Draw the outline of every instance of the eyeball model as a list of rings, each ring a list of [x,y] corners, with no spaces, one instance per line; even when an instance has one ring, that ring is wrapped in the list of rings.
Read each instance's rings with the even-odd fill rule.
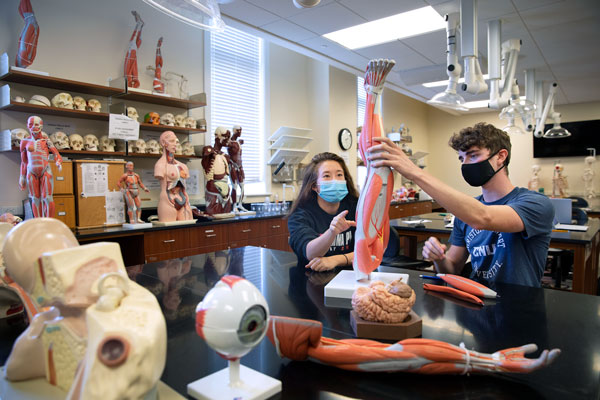
[[[196,309],[196,331],[207,343],[211,347],[224,358],[230,360],[235,360],[245,355],[261,341],[267,331],[269,313],[268,306],[265,299],[255,286],[243,278],[233,275],[227,275],[222,278],[207,294]]]

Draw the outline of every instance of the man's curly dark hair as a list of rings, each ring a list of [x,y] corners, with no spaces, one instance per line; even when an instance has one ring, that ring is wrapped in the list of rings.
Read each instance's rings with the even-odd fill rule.
[[[511,144],[509,135],[504,131],[484,122],[480,122],[471,127],[464,128],[458,133],[453,134],[448,143],[455,151],[465,151],[474,146],[481,148],[486,148],[490,151],[490,155],[494,154],[504,148],[509,152],[505,161],[506,170],[510,161],[511,153]]]

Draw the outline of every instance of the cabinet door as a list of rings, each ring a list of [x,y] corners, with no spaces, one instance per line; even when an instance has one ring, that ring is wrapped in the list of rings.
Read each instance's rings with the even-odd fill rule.
[[[406,212],[406,206],[402,204],[394,204],[396,205],[391,205],[389,209],[389,215],[390,219],[402,218],[403,217],[407,215]]]
[[[61,221],[70,228],[75,229],[75,203],[73,195],[54,195],[55,211],[55,218]]]
[[[263,221],[265,225],[266,231],[266,236],[271,237],[277,235],[283,235],[287,234],[287,220],[283,218],[275,218],[271,219],[267,219]]]
[[[226,248],[227,236],[227,231],[228,229],[226,225],[205,225],[192,228],[189,229],[191,230],[190,237],[190,245],[192,248],[217,246],[215,248]]]
[[[259,237],[260,233],[260,224],[251,224],[250,221],[245,221],[228,224],[229,243],[251,239],[249,238]],[[262,222],[260,221],[252,221],[255,222]]]
[[[62,169],[60,172],[53,161],[50,163],[53,176],[54,184],[54,195],[66,194],[73,195],[73,178],[72,161],[66,161],[62,163]]]
[[[189,232],[191,228],[181,229],[163,230],[144,233],[144,247],[146,255],[154,254],[167,253],[168,258],[175,258],[177,251],[188,249],[191,247],[189,241],[190,236]]]

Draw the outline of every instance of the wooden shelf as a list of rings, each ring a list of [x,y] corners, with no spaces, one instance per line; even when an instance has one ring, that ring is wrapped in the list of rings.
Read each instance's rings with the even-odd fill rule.
[[[122,156],[122,157],[126,156],[126,152],[117,152],[95,151],[89,151],[81,150],[83,151],[73,150],[69,150],[65,149],[63,150],[59,150],[60,155],[67,154],[89,155],[115,156]]]
[[[140,153],[130,153],[126,155],[128,156],[126,157],[144,158],[154,158],[158,159],[163,155],[161,154]],[[179,155],[175,155],[176,160],[177,159],[200,159],[203,157],[197,156]]]
[[[106,97],[114,96],[122,92],[121,90],[113,87],[91,84],[65,79],[46,76],[18,71],[12,71],[0,76],[0,80],[10,82],[30,85],[60,90],[63,92],[76,92]]]
[[[140,130],[157,131],[165,131],[170,130],[176,133],[185,133],[189,134],[198,133],[205,133],[207,129],[194,129],[174,126],[162,125],[156,125],[148,123],[140,123]]]
[[[52,107],[11,101],[11,103],[3,107],[0,107],[0,110],[7,111],[16,111],[37,114],[59,116],[84,119],[92,120],[109,121],[109,113],[83,111]]]
[[[206,96],[203,92],[200,100],[192,100],[182,99],[151,94],[131,91],[114,95],[113,97],[120,99],[131,101],[136,101],[165,106],[185,109],[187,110],[206,106]]]

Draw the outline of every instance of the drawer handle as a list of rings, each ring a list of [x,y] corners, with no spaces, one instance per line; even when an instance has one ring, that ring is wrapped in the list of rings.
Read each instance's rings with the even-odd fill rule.
[[[59,211],[58,214],[58,216],[65,216],[66,214],[67,213],[63,211]]]
[[[279,225],[273,225],[272,228],[275,229],[282,227]]]
[[[215,231],[211,229],[212,230],[205,230],[205,233],[211,233]]]
[[[212,237],[216,237],[216,234],[207,234],[206,236],[207,238]]]
[[[56,179],[58,181],[64,181],[64,177],[62,176],[57,176]]]
[[[171,243],[175,242],[175,239],[172,239],[168,240],[164,240],[163,243]]]
[[[242,230],[242,233],[246,233],[251,232],[251,229],[246,229]]]

